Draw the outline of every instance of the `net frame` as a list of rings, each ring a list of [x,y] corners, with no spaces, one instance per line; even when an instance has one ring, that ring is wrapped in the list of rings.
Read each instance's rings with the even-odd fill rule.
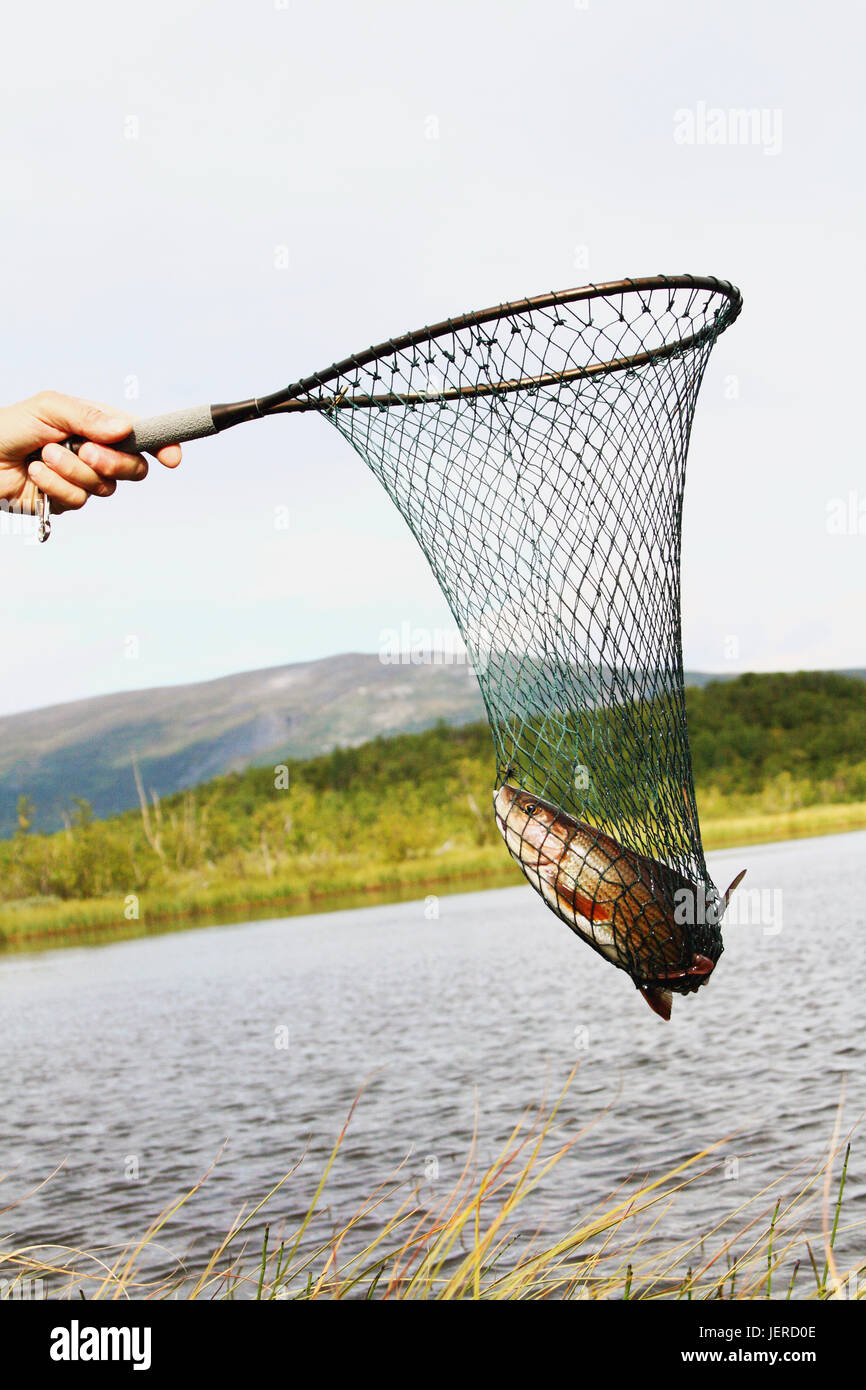
[[[252,418],[281,413],[398,406],[438,399],[441,393],[359,393],[337,388],[330,396],[315,395],[316,391],[389,356],[468,328],[478,327],[521,314],[622,296],[664,290],[703,290],[721,297],[717,324],[693,336],[678,337],[673,341],[576,368],[554,378],[562,381],[638,367],[650,360],[678,354],[710,337],[711,343],[736,320],[742,308],[742,296],[737,286],[715,277],[691,275],[657,275],[596,284],[504,303],[406,333],[352,355],[267,396],[212,408],[218,429]],[[466,397],[482,395],[508,389],[529,389],[542,383],[539,374],[521,380],[499,381],[480,380],[464,386],[459,395]]]

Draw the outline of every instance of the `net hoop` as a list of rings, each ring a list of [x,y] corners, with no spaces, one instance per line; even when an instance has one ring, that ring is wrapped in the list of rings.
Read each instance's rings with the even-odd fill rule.
[[[494,306],[409,333],[374,346],[256,402],[257,414],[356,409],[378,409],[501,395],[626,371],[683,354],[720,335],[737,319],[742,307],[742,296],[735,285],[717,278],[691,275],[657,276],[616,281],[556,292]],[[713,320],[696,333],[674,338],[642,352],[539,376],[477,383],[438,391],[400,393],[352,394],[344,390],[332,396],[314,395],[327,385],[378,360],[464,330],[541,310],[588,301],[621,297],[646,294],[665,289],[704,291],[721,297]]]
[[[424,553],[457,625],[482,693],[494,744],[497,828],[530,884],[557,916],[643,989],[652,1008],[667,1018],[673,993],[691,993],[709,977],[723,949],[718,916],[698,908],[720,900],[706,865],[695,799],[683,676],[680,597],[681,522],[689,439],[698,394],[714,343],[741,311],[740,293],[727,281],[689,275],[622,280],[503,304],[419,330],[366,350],[262,401],[239,404],[245,418],[287,410],[317,412],[347,440],[388,493]]]

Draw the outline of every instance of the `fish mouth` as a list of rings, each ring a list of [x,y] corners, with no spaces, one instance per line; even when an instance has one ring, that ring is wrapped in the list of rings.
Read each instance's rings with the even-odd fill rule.
[[[509,813],[515,801],[515,791],[508,783],[503,783],[493,794],[494,811],[497,822],[501,825]]]

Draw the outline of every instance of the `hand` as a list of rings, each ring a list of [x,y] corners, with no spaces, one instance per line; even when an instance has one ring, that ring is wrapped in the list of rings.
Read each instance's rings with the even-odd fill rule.
[[[127,454],[110,447],[129,434],[134,418],[111,407],[45,390],[23,402],[0,408],[0,506],[27,514],[37,513],[37,489],[49,497],[53,514],[81,508],[91,496],[107,497],[115,492],[118,480],[140,481],[147,476],[148,463],[142,454]],[[159,450],[156,456],[165,467],[174,468],[181,462],[181,448],[171,444]],[[77,456],[59,443],[73,434],[86,439]],[[41,460],[28,463],[27,458],[41,449]]]

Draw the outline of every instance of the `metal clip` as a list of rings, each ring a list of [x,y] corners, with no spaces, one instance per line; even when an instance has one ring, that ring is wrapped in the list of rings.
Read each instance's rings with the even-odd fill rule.
[[[38,519],[38,543],[44,543],[50,538],[52,529],[50,511],[50,498],[41,490],[37,492]]]

